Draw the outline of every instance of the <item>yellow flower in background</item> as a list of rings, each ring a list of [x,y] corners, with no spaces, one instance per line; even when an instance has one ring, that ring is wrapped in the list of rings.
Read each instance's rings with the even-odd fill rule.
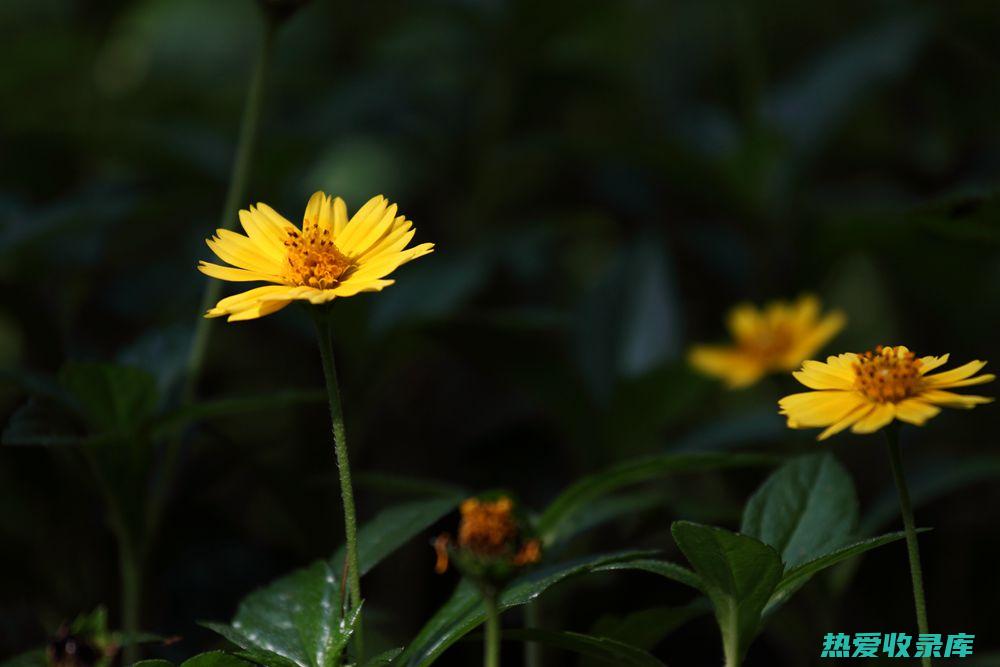
[[[790,428],[808,428],[827,427],[817,438],[823,440],[849,427],[856,433],[871,433],[889,424],[895,419],[918,425],[937,415],[941,406],[970,409],[976,405],[992,402],[993,398],[959,394],[946,390],[990,382],[996,378],[993,374],[976,375],[987,363],[983,361],[973,361],[949,371],[933,374],[929,372],[947,363],[949,355],[918,357],[904,346],[878,346],[876,350],[860,354],[849,353],[828,357],[827,362],[805,361],[801,370],[792,374],[797,380],[814,391],[794,394],[779,400],[780,412],[787,417]]]
[[[372,198],[349,220],[344,200],[316,192],[307,203],[301,230],[266,204],[239,211],[239,218],[246,235],[222,229],[206,243],[218,257],[232,266],[223,266],[203,261],[197,267],[208,276],[227,281],[272,283],[223,299],[206,313],[206,317],[228,316],[228,321],[249,320],[276,312],[297,299],[318,304],[364,292],[379,291],[394,282],[385,277],[403,264],[433,251],[433,243],[425,243],[407,249],[415,232],[411,222],[398,213],[396,205],[379,196]]]
[[[733,345],[695,345],[689,353],[689,363],[704,374],[723,379],[730,388],[746,387],[756,382],[767,373],[791,371],[815,354],[843,328],[847,318],[837,310],[822,316],[819,300],[808,294],[795,302],[773,301],[761,310],[750,304],[739,304],[728,313],[727,326],[733,339]]]

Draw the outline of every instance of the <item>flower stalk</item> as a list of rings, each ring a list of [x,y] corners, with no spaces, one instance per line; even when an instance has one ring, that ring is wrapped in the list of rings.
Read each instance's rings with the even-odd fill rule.
[[[497,600],[497,591],[492,588],[483,588],[482,592],[486,614],[485,625],[484,654],[484,667],[500,667],[500,631],[499,610]]]
[[[351,606],[356,609],[361,603],[360,573],[357,549],[357,529],[355,503],[347,447],[342,405],[332,346],[332,329],[329,307],[310,307],[313,314],[328,396],[335,452],[340,484],[345,527],[347,581],[350,597]],[[360,620],[355,632],[355,647],[360,658],[363,644]]]
[[[921,634],[927,634],[929,630],[921,564],[914,517],[907,484],[903,470],[899,440],[899,427],[891,427],[885,430],[890,461],[893,474],[898,493],[907,546],[918,629]],[[927,667],[931,666],[931,657],[922,657],[922,666]]]

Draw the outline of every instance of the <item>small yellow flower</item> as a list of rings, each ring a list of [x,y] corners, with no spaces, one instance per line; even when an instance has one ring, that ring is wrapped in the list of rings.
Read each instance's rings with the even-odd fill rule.
[[[761,310],[750,304],[739,304],[728,313],[727,326],[734,341],[733,345],[695,345],[689,353],[689,362],[702,373],[723,379],[729,388],[740,388],[752,385],[767,373],[791,371],[818,351],[843,328],[847,318],[837,310],[821,317],[819,300],[814,296],[805,295],[796,302],[774,301]]]
[[[449,551],[455,547],[468,557],[476,559],[494,559],[514,567],[521,567],[538,562],[541,558],[541,542],[535,538],[527,538],[523,533],[523,527],[515,514],[513,501],[508,496],[500,496],[493,500],[474,498],[465,499],[460,506],[461,515],[457,543],[447,534],[441,535],[433,542],[437,557],[435,569],[439,574],[447,571],[449,564]]]
[[[996,378],[993,374],[976,375],[987,363],[977,360],[945,372],[927,375],[948,361],[949,355],[918,357],[904,346],[878,346],[876,350],[860,354],[848,353],[828,357],[827,362],[805,361],[801,370],[792,374],[797,380],[814,391],[793,394],[779,400],[780,412],[787,417],[787,425],[792,428],[810,428],[827,427],[817,438],[823,440],[849,427],[856,433],[872,433],[896,419],[918,425],[937,415],[941,406],[970,409],[976,405],[992,402],[993,398],[959,394],[945,390],[991,382]]]
[[[205,314],[207,318],[228,315],[228,321],[249,320],[276,312],[296,299],[318,304],[364,292],[379,291],[394,282],[385,277],[403,264],[433,251],[433,243],[426,243],[407,248],[415,232],[410,221],[397,213],[397,207],[381,196],[373,197],[349,220],[344,200],[316,192],[307,203],[301,230],[264,203],[238,213],[245,235],[222,229],[206,243],[218,257],[233,266],[229,267],[202,261],[197,268],[207,275],[226,281],[272,283],[223,299]]]

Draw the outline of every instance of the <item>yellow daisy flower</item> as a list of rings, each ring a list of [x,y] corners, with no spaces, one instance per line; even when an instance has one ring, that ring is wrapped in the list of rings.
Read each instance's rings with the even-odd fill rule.
[[[752,385],[767,373],[791,371],[817,352],[843,328],[847,318],[837,310],[821,316],[819,299],[807,294],[796,302],[774,301],[761,310],[748,303],[738,305],[728,313],[727,326],[734,341],[732,345],[695,345],[689,353],[689,362],[702,373],[723,379],[730,388],[739,388]]]
[[[223,266],[203,261],[197,267],[208,276],[227,281],[272,283],[222,299],[205,317],[228,316],[228,321],[249,320],[276,312],[297,299],[319,304],[364,292],[379,291],[395,282],[385,277],[403,264],[433,251],[434,245],[428,242],[407,249],[415,232],[411,222],[397,212],[397,207],[382,196],[373,197],[349,220],[344,201],[316,191],[308,201],[301,230],[267,205],[260,203],[238,213],[245,235],[222,229],[206,243],[218,257],[232,266]]]
[[[779,400],[780,413],[786,416],[790,428],[808,428],[827,427],[817,438],[823,440],[849,427],[855,433],[872,433],[896,419],[918,425],[937,415],[941,406],[970,409],[976,405],[992,402],[993,398],[959,394],[946,390],[990,382],[996,378],[993,374],[976,375],[987,363],[976,360],[951,370],[934,374],[927,374],[948,362],[949,355],[918,357],[904,346],[878,346],[875,350],[860,354],[848,353],[828,357],[826,362],[804,361],[801,370],[792,374],[797,380],[814,391],[793,394]]]

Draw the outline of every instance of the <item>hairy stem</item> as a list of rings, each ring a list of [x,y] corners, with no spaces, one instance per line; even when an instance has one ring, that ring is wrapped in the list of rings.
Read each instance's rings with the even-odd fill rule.
[[[898,427],[891,426],[885,430],[888,442],[888,450],[893,474],[898,493],[907,546],[918,629],[921,634],[929,633],[922,570],[914,517],[908,489],[903,470],[899,441]],[[922,666],[927,667],[931,665],[931,657],[922,657]]]
[[[328,307],[312,307],[322,363],[328,395],[336,460],[338,469],[344,515],[345,531],[347,575],[351,604],[355,608],[361,604],[360,574],[357,547],[357,536],[356,515],[352,480],[350,470],[340,391],[336,371],[332,345],[332,333]],[[362,643],[361,623],[359,619],[355,632],[355,647],[360,662],[362,651]]]

